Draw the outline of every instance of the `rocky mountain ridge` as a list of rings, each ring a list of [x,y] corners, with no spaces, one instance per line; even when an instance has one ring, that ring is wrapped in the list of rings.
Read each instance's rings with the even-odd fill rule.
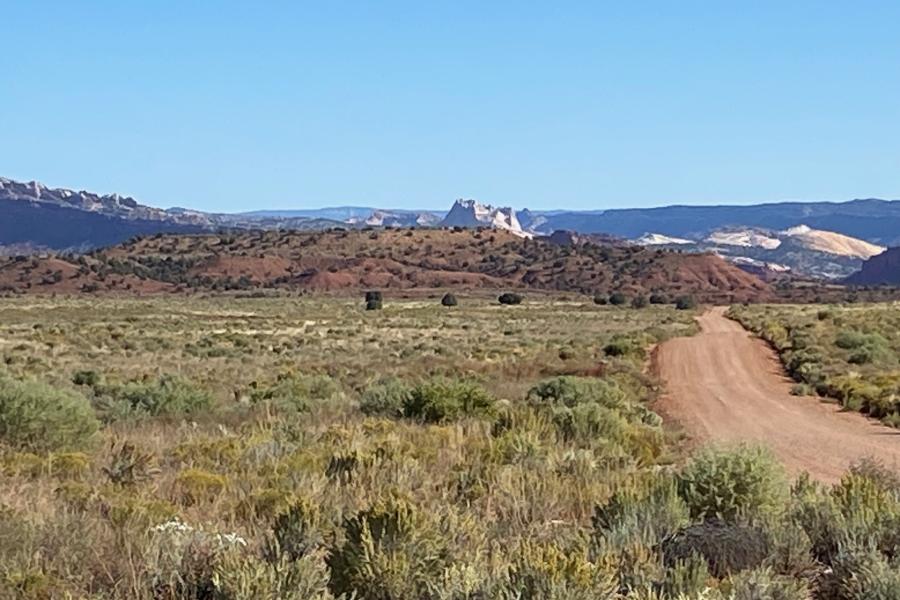
[[[885,285],[900,286],[900,247],[894,247],[865,261],[859,271],[849,276],[843,283],[851,285],[871,286],[876,285]]]

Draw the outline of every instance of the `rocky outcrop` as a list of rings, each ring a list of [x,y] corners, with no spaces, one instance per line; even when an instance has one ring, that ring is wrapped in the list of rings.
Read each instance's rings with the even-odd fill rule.
[[[882,253],[886,248],[882,246],[836,232],[813,229],[805,225],[799,225],[780,232],[785,236],[792,238],[808,249],[835,255],[865,260]]]
[[[454,204],[446,216],[438,225],[444,227],[480,228],[481,227],[501,229],[508,231],[520,237],[531,237],[531,234],[523,230],[513,209],[508,207],[496,208],[490,205],[483,204],[471,199],[467,200],[459,199]]]

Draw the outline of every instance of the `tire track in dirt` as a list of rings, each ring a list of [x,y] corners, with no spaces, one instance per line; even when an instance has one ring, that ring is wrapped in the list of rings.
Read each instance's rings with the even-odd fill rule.
[[[798,397],[790,394],[792,383],[786,376],[775,352],[766,344],[725,316],[726,307],[716,307],[697,318],[702,331],[693,337],[668,340],[657,348],[654,366],[664,385],[664,392],[657,404],[660,412],[682,426],[693,442],[760,443],[771,448],[793,475],[806,470],[815,478],[825,482],[837,481],[851,463],[868,456],[876,458],[892,469],[900,469],[900,431],[884,426],[857,413],[842,412],[838,406],[813,397]]]

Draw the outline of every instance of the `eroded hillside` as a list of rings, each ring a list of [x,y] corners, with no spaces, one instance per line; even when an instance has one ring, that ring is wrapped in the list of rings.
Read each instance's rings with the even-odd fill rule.
[[[562,246],[541,240],[526,240],[504,231],[449,229],[391,230],[307,232],[270,231],[222,235],[156,235],[84,255],[10,258],[0,265],[0,287],[7,292],[26,293],[132,292],[147,293],[205,290],[279,288],[328,292],[361,288],[408,289],[463,288],[523,288],[596,294],[620,291],[636,294],[694,295],[703,300],[737,302],[772,298],[770,285],[713,255],[687,254],[658,249],[588,243]]]

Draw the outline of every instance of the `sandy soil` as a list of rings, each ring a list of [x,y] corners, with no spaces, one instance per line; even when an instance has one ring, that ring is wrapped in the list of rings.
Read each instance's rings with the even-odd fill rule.
[[[762,341],[752,336],[737,323],[725,317],[725,308],[717,307],[698,318],[702,332],[694,337],[669,340],[658,347],[654,365],[665,386],[665,393],[657,405],[660,412],[680,424],[694,442],[755,442],[770,446],[793,475],[805,470],[820,481],[833,482],[839,479],[850,463],[867,456],[875,457],[887,466],[900,469],[900,431],[883,426],[859,414],[840,411],[839,407],[816,398],[791,396],[791,384],[773,350]]]

